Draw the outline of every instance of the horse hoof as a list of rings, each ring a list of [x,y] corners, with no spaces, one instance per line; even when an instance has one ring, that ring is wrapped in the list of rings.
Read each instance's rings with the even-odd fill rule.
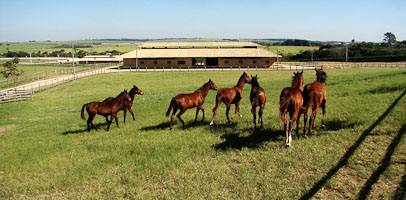
[[[212,120],[209,125],[211,128],[214,124],[214,122]]]
[[[321,126],[322,130],[323,129],[326,127],[323,123]]]
[[[239,117],[242,118],[243,117],[242,114],[239,114]]]

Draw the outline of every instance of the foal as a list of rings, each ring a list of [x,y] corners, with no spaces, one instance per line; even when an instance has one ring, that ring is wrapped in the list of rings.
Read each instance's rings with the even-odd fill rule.
[[[125,102],[126,101],[130,102],[132,100],[126,90],[122,91],[117,97],[112,99],[108,101],[99,102],[97,101],[91,102],[83,105],[81,109],[81,118],[85,120],[84,111],[85,107],[87,112],[89,116],[89,117],[87,121],[87,129],[90,133],[90,129],[93,128],[97,129],[95,125],[93,124],[93,120],[97,114],[105,117],[108,124],[107,126],[107,130],[108,132],[114,117],[117,127],[119,127],[118,123],[117,114],[122,107]],[[108,116],[111,116],[109,121]]]
[[[133,85],[133,86],[129,92],[130,93],[128,93],[131,98],[131,101],[125,101],[121,110],[124,110],[124,119],[123,121],[125,124],[126,120],[126,116],[128,110],[131,114],[134,121],[135,119],[134,114],[132,110],[132,107],[134,100],[135,95],[142,95],[145,93],[142,90],[137,87],[138,86]],[[104,100],[105,101],[109,101],[115,98],[112,97],[109,97]]]
[[[213,114],[212,119],[209,126],[213,126],[216,115],[219,105],[223,102],[226,106],[226,116],[229,124],[231,121],[229,116],[229,112],[231,104],[235,104],[235,113],[239,115],[241,117],[239,104],[242,97],[244,85],[246,83],[250,83],[251,81],[251,77],[250,77],[244,72],[240,77],[237,83],[237,85],[231,88],[222,88],[217,91],[216,99],[216,103],[213,109]]]
[[[321,129],[325,127],[324,122],[324,117],[326,110],[325,111],[326,105],[326,99],[327,93],[325,87],[325,83],[327,78],[327,74],[326,73],[323,68],[317,69],[318,68],[315,69],[316,73],[316,78],[318,79],[312,83],[305,85],[303,93],[304,102],[303,103],[304,122],[303,131],[305,136],[306,134],[306,129],[307,117],[309,107],[313,108],[312,109],[311,115],[309,123],[308,133],[311,134],[312,128],[314,128],[314,122],[316,117],[317,111],[318,108],[321,107],[322,111]]]
[[[250,83],[252,87],[251,88],[250,99],[252,108],[251,111],[253,115],[253,117],[254,129],[256,126],[256,107],[260,106],[259,107],[258,115],[259,117],[258,122],[260,126],[260,128],[263,128],[263,121],[262,116],[263,112],[266,102],[266,97],[264,89],[259,85],[257,75],[253,77],[251,74],[251,83]]]
[[[177,117],[181,122],[183,126],[184,129],[185,127],[184,122],[181,117],[182,114],[188,109],[196,107],[196,113],[194,122],[197,122],[198,114],[201,109],[202,111],[202,121],[204,121],[204,109],[202,106],[209,91],[210,90],[217,90],[217,87],[211,79],[200,88],[192,93],[184,94],[179,94],[172,98],[168,109],[166,113],[167,118],[171,113],[171,115],[169,121],[170,129],[172,129],[173,119],[173,114],[174,116],[179,108],[180,112],[176,115]]]
[[[303,103],[303,98],[302,94],[304,77],[303,79],[303,70],[300,72],[295,72],[292,78],[291,87],[287,87],[283,89],[280,95],[280,118],[284,125],[284,131],[286,135],[286,146],[290,146],[292,140],[291,133],[291,128],[295,121],[297,121],[297,127],[299,123],[298,117]],[[290,120],[288,121],[286,117],[287,112],[289,112]]]

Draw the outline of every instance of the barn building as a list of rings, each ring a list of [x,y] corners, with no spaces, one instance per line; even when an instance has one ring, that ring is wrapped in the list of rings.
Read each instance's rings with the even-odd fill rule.
[[[142,69],[147,68],[229,68],[233,67],[238,68],[266,68],[271,66],[277,59],[278,55],[264,49],[258,44],[251,42],[228,42],[147,42],[139,46],[138,49],[122,55],[123,63],[123,68],[138,68]]]

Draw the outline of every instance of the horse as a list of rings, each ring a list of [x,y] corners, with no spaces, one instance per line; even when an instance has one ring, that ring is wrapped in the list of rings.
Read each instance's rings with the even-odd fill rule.
[[[144,95],[144,92],[136,86],[134,84],[133,86],[129,92],[128,93],[131,98],[131,101],[125,101],[121,110],[124,110],[124,119],[123,121],[125,124],[126,120],[126,116],[128,110],[131,114],[134,121],[135,120],[134,113],[133,115],[132,107],[135,95]],[[115,98],[111,97],[107,97],[103,102],[112,100],[113,99]]]
[[[239,104],[242,97],[244,85],[246,83],[250,83],[251,81],[251,77],[249,76],[244,72],[240,77],[237,83],[237,85],[231,88],[222,88],[217,91],[216,99],[216,103],[213,109],[212,110],[213,114],[211,122],[210,121],[210,126],[213,126],[216,115],[218,108],[222,102],[226,105],[226,116],[229,124],[231,121],[229,116],[229,112],[231,105],[231,104],[235,104],[235,114],[237,114],[241,117]]]
[[[261,87],[260,86],[258,82],[258,78],[257,75],[253,77],[251,74],[251,81],[250,83],[252,87],[251,88],[250,97],[251,107],[251,111],[253,115],[253,117],[254,129],[256,126],[256,107],[259,107],[258,116],[259,116],[258,120],[258,124],[260,124],[260,128],[263,128],[263,121],[262,116],[264,108],[266,103],[266,99],[265,90]]]
[[[291,83],[291,87],[287,87],[282,90],[280,96],[280,118],[284,125],[284,131],[286,135],[286,145],[290,147],[292,139],[291,134],[291,128],[295,121],[297,122],[297,129],[299,125],[298,117],[300,112],[303,105],[303,98],[302,94],[304,77],[303,79],[303,70],[300,72],[294,72]],[[286,115],[289,111],[290,119],[291,120],[287,121]]]
[[[169,123],[170,129],[172,129],[173,119],[173,114],[174,116],[179,108],[180,112],[176,115],[177,117],[181,122],[183,126],[184,129],[186,127],[185,126],[184,122],[181,117],[181,115],[185,113],[186,110],[192,108],[196,107],[196,112],[194,122],[195,124],[197,121],[198,116],[200,109],[202,112],[202,120],[200,121],[204,121],[204,108],[202,107],[209,90],[217,90],[217,87],[211,79],[208,79],[210,80],[198,89],[191,93],[183,94],[179,94],[172,98],[168,109],[166,113],[167,118],[170,114]]]
[[[117,114],[119,110],[123,108],[123,104],[127,101],[129,102],[132,100],[127,91],[127,90],[122,91],[117,97],[112,99],[108,101],[98,102],[100,101],[95,101],[84,104],[81,109],[81,117],[84,121],[85,120],[84,111],[85,107],[89,117],[87,121],[87,129],[89,132],[92,127],[96,129],[98,128],[93,124],[93,120],[97,114],[105,117],[107,124],[108,122],[107,129],[108,132],[114,117],[117,127],[119,127],[118,123]],[[109,121],[108,116],[111,116]]]
[[[321,128],[325,127],[324,121],[324,117],[326,110],[326,99],[327,93],[325,87],[327,77],[326,73],[323,68],[315,69],[316,73],[316,81],[313,82],[304,86],[303,95],[304,100],[303,105],[304,122],[303,131],[306,137],[306,126],[308,115],[308,110],[311,106],[312,111],[309,123],[308,133],[311,134],[312,128],[314,128],[314,123],[317,113],[317,109],[321,107],[322,113]]]

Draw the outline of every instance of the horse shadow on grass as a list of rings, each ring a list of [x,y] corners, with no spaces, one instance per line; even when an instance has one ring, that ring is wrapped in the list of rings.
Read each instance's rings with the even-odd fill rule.
[[[184,128],[182,127],[181,123],[175,123],[172,127],[173,129],[186,130],[193,128],[204,126],[210,126],[207,124],[209,123],[205,121],[201,122],[201,121],[196,122],[190,121],[192,122],[186,122]],[[169,122],[161,122],[161,123],[154,125],[142,127],[140,130],[143,131],[147,131],[162,130],[169,129]]]
[[[404,90],[405,88],[406,90],[406,85],[404,84],[402,85],[386,86],[380,86],[376,88],[369,90],[363,93],[368,94],[379,94],[390,93]]]
[[[213,145],[213,148],[217,150],[223,150],[223,151],[231,149],[235,149],[240,150],[244,148],[246,148],[255,149],[260,147],[265,143],[269,141],[282,141],[283,139],[283,131],[278,131],[280,130],[275,131],[270,129],[244,129],[252,132],[250,135],[246,136],[242,136],[241,137],[239,133],[227,133],[221,136],[221,137],[224,141],[218,144]]]
[[[78,134],[88,132],[87,128],[84,129],[72,130],[65,131],[61,134],[63,135]],[[108,123],[106,122],[103,123],[95,124],[95,127],[100,130],[100,129],[104,128],[102,129],[105,130],[104,127],[105,129]],[[91,130],[91,131],[95,129],[94,128],[92,129]]]
[[[337,131],[343,129],[353,129],[357,126],[361,125],[361,123],[337,119],[331,119],[333,120],[328,120],[324,122],[325,126],[326,127],[322,130],[333,131]]]

